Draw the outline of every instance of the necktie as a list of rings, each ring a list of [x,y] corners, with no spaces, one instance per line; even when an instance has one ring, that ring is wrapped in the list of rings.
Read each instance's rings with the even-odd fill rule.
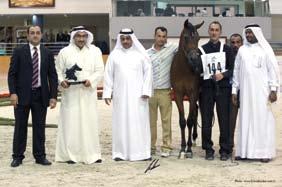
[[[34,49],[34,51],[32,59],[33,68],[32,83],[32,88],[37,88],[38,86],[38,82],[39,68],[38,55],[37,48],[36,47],[32,48]]]

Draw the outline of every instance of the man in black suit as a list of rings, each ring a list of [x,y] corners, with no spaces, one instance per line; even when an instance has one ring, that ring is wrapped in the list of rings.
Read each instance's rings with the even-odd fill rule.
[[[220,134],[219,141],[220,148],[219,150],[220,156],[220,160],[224,161],[228,160],[230,151],[230,138],[229,113],[231,93],[231,85],[230,81],[232,77],[234,66],[234,57],[230,47],[220,41],[220,37],[222,32],[222,25],[218,21],[214,21],[209,24],[208,33],[210,37],[209,42],[200,47],[199,47],[203,65],[203,71],[204,75],[201,84],[201,91],[199,97],[199,103],[202,120],[202,147],[206,153],[205,160],[214,160],[214,154],[215,150],[213,149],[212,132],[213,123],[212,120],[214,117],[214,107],[216,103],[216,109],[218,120]]]
[[[32,114],[33,138],[33,155],[37,164],[46,165],[52,165],[46,158],[45,149],[45,124],[47,111],[47,107],[54,108],[56,105],[57,94],[58,78],[55,68],[54,57],[52,53],[40,43],[42,36],[41,30],[39,26],[30,26],[27,31],[29,44],[24,45],[14,50],[13,53],[8,74],[8,83],[11,96],[10,98],[11,102],[14,107],[15,122],[15,126],[13,144],[13,160],[10,167],[15,167],[19,166],[24,158],[24,153],[26,148],[27,134],[27,127],[29,114],[30,110]]]

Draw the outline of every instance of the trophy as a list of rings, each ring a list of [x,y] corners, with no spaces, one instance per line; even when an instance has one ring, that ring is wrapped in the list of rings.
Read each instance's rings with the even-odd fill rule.
[[[78,79],[76,75],[75,76],[76,71],[82,71],[82,68],[81,68],[76,64],[71,67],[72,68],[66,69],[65,75],[66,73],[66,78],[68,82],[69,85],[72,85],[83,84],[87,81],[83,80],[85,81],[80,81],[76,80]],[[70,81],[71,80],[73,81]]]

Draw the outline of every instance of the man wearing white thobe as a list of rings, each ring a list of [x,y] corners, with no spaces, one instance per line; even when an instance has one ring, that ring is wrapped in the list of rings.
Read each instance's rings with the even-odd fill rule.
[[[60,84],[62,87],[62,95],[58,129],[57,142],[55,160],[59,162],[73,163],[80,162],[87,164],[95,163],[101,163],[101,152],[99,140],[99,136],[97,110],[97,94],[96,89],[103,76],[104,66],[100,49],[91,44],[93,40],[93,35],[83,27],[79,26],[74,28],[71,33],[71,37],[70,44],[61,50],[56,61],[56,67]],[[66,70],[74,66],[75,64],[83,70],[79,71],[75,71],[75,75],[78,81],[83,81],[83,84],[70,84],[72,80],[66,79]]]
[[[103,97],[109,106],[112,97],[113,101],[112,136],[112,158],[117,161],[124,160],[136,161],[137,160],[146,160],[151,158],[150,149],[151,145],[150,140],[150,133],[149,114],[148,99],[152,93],[152,73],[150,59],[141,43],[138,40],[131,29],[123,29],[118,36],[116,45],[114,49],[111,53],[107,61],[104,77],[104,84]]]
[[[246,26],[243,33],[244,41],[244,45],[240,47],[235,61],[232,90],[232,100],[234,104],[237,104],[237,98],[236,94],[238,89],[240,90],[240,115],[237,135],[236,155],[235,159],[260,159],[261,162],[267,162],[275,157],[275,120],[271,108],[271,104],[277,100],[277,93],[279,89],[279,68],[273,51],[269,44],[264,37],[261,29],[258,25],[255,24]]]

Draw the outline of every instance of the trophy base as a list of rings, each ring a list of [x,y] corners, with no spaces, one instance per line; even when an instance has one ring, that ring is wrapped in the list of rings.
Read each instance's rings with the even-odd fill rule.
[[[73,82],[68,82],[68,85],[72,85],[85,84],[86,81],[77,81]]]

